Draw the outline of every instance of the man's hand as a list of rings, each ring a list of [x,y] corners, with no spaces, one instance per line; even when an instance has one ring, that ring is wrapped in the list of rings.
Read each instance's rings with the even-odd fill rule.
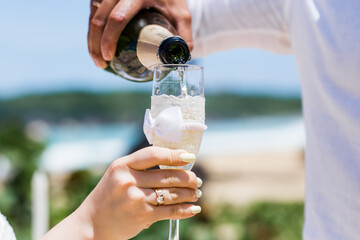
[[[96,66],[104,69],[107,65],[105,61],[110,61],[114,56],[117,42],[122,32],[127,24],[141,9],[151,7],[158,10],[167,17],[169,21],[173,23],[179,35],[186,41],[191,51],[193,47],[191,25],[191,15],[186,3],[186,0],[102,0],[100,6],[94,6],[93,0],[90,3],[91,11],[89,20],[88,43],[89,52]]]

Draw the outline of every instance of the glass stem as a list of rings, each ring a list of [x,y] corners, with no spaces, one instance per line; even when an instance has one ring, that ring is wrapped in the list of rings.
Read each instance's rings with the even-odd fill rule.
[[[179,240],[179,221],[178,219],[176,220],[170,220],[170,227],[169,240]]]

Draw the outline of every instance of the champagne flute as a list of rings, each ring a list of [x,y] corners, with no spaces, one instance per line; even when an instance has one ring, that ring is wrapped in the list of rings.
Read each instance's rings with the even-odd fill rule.
[[[172,65],[164,64],[166,65],[158,65],[154,67],[153,89],[151,101],[151,116],[154,120],[161,114],[168,111],[168,116],[162,119],[167,119],[163,125],[169,129],[173,128],[167,124],[177,122],[179,119],[173,116],[180,113],[181,126],[180,131],[176,131],[170,132],[170,138],[163,137],[162,133],[158,134],[153,130],[152,139],[152,144],[156,146],[179,149],[183,149],[198,156],[202,139],[203,131],[208,127],[204,124],[205,118],[205,104],[204,91],[203,68],[199,66],[193,65],[178,64]],[[169,240],[179,240],[179,220],[170,220],[170,231]],[[193,162],[181,167],[165,166],[160,166],[160,168],[179,168],[187,170],[191,170],[195,162]],[[171,120],[171,117],[176,118]],[[170,139],[172,136],[175,139]]]

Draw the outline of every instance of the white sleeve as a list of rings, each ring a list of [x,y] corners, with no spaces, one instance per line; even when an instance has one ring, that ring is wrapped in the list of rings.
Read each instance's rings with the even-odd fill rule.
[[[0,239],[3,240],[16,240],[16,238],[13,230],[9,224],[4,216],[0,213]]]
[[[289,6],[291,0],[187,0],[188,5],[192,15],[192,28],[194,44],[193,57],[201,57],[213,52],[227,50],[233,48],[242,47],[259,48],[279,53],[286,54],[291,53],[291,49],[289,36],[285,19],[286,19]]]

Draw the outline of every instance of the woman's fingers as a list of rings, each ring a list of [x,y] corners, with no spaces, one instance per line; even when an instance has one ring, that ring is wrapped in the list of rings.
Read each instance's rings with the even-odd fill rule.
[[[177,169],[154,169],[156,170],[140,171],[131,171],[131,173],[135,179],[137,187],[146,188],[164,188],[175,187],[190,188],[196,190],[199,186],[199,180],[193,172]]]
[[[143,4],[141,0],[120,0],[117,4],[112,10],[110,14],[102,36],[101,43],[101,49],[102,55],[105,60],[110,61],[114,56],[117,42],[122,32],[127,24],[138,12],[142,8]]]
[[[164,203],[163,201],[162,205],[171,205],[186,202],[195,202],[200,198],[202,194],[200,190],[198,188],[197,190],[185,188],[163,188],[161,189],[157,189],[157,191],[161,191],[163,195]],[[154,189],[146,188],[141,188],[145,195],[146,201],[155,206],[159,205],[157,201],[157,198],[159,194],[156,193]]]
[[[177,204],[173,205],[167,205],[155,206],[154,209],[154,213],[155,221],[170,219],[183,219],[191,217],[201,212],[201,207],[199,206],[194,205],[190,204]]]
[[[175,150],[166,148],[158,147],[148,147],[138,151],[134,153],[129,156],[127,165],[131,168],[137,170],[143,170],[159,165],[180,166],[184,166],[191,162],[195,161],[195,154],[188,153],[183,150]]]

